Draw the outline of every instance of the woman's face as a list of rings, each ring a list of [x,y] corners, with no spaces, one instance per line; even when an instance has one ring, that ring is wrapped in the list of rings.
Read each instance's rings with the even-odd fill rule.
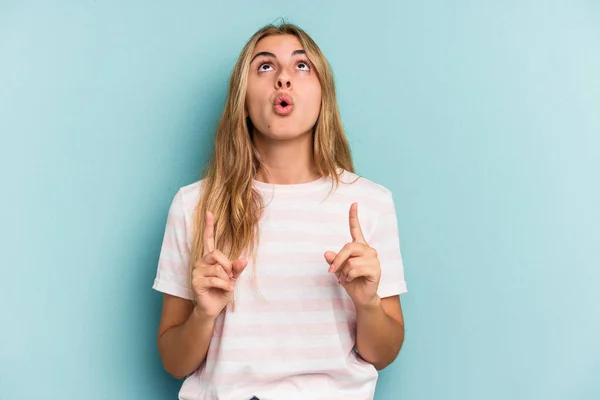
[[[319,115],[321,104],[321,88],[318,78],[297,37],[293,35],[279,35],[265,37],[257,43],[250,66],[246,99],[246,108],[255,130],[254,134],[259,134],[271,139],[280,140],[287,140],[296,138],[305,134],[311,133]]]

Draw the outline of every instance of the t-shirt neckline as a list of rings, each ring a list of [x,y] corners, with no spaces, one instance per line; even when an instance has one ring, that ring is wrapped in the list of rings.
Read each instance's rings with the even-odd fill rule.
[[[324,188],[331,184],[331,178],[327,176],[323,176],[312,181],[294,184],[283,184],[267,183],[253,179],[253,184],[255,188],[261,191],[270,193],[274,191],[278,193],[294,194],[310,192]]]

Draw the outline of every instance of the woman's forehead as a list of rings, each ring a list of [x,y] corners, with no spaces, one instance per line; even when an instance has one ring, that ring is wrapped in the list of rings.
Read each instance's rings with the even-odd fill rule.
[[[274,35],[263,38],[256,44],[253,54],[253,56],[262,52],[268,52],[280,57],[293,55],[294,52],[298,52],[298,50],[305,50],[297,36],[288,34],[283,34],[281,35]]]

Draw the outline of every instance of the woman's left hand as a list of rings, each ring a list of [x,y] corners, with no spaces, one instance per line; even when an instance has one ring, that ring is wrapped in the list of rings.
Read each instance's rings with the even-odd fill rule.
[[[338,282],[343,286],[353,301],[356,307],[368,306],[376,303],[378,298],[377,291],[381,274],[380,264],[378,259],[376,250],[367,244],[358,220],[357,203],[353,203],[350,208],[349,217],[349,223],[352,242],[346,244],[337,254],[332,251],[325,252],[325,259],[330,265],[329,272],[335,273],[338,278]]]

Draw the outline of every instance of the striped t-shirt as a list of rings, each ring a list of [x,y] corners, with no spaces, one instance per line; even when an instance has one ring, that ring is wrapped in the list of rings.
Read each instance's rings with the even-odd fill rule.
[[[326,399],[367,400],[373,398],[378,373],[374,367],[360,358],[355,351],[356,317],[354,305],[334,274],[328,272],[329,266],[323,255],[327,251],[338,252],[345,244],[352,241],[349,228],[349,210],[352,203],[357,201],[360,224],[367,243],[377,251],[382,271],[378,293],[382,298],[407,292],[400,249],[396,214],[391,192],[382,186],[344,170],[340,185],[331,194],[332,178],[322,178],[308,183],[283,185],[254,181],[254,187],[262,193],[266,207],[259,223],[260,237],[256,265],[250,262],[236,283],[235,310],[229,305],[218,317],[206,360],[196,372],[186,378],[178,396],[183,400],[245,400],[255,396],[262,400]],[[190,287],[189,256],[192,244],[193,216],[202,188],[202,180],[178,190],[169,211],[154,289],[187,299],[193,299]],[[257,279],[253,285],[253,271]]]

